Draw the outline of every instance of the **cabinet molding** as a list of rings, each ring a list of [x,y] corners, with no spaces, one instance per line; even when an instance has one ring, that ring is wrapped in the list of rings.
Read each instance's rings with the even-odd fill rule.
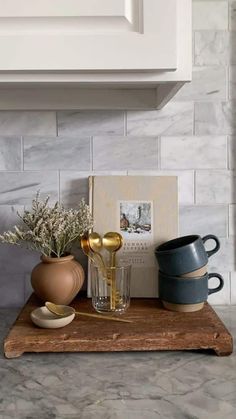
[[[38,2],[30,0],[0,0],[0,109],[4,103],[11,109],[21,108],[23,99],[25,108],[55,109],[56,98],[61,97],[61,104],[72,109],[92,108],[137,109],[160,108],[176,93],[183,83],[191,80],[192,72],[191,31],[191,0],[57,0],[56,2],[45,0]]]

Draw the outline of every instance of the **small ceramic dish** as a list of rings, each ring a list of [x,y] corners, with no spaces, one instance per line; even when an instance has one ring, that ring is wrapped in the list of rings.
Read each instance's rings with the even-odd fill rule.
[[[30,316],[33,323],[42,328],[60,328],[65,326],[72,322],[75,316],[75,313],[68,313],[68,315],[64,317],[60,317],[55,314],[54,314],[48,310],[46,306],[42,306],[42,307],[37,308],[31,312]]]

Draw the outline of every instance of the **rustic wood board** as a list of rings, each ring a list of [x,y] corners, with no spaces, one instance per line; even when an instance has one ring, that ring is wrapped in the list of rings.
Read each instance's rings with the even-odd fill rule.
[[[184,350],[213,350],[218,356],[225,356],[231,354],[233,350],[232,337],[211,306],[207,302],[201,311],[190,313],[180,313],[168,311],[164,309],[159,299],[135,299],[131,301],[131,306],[123,318],[132,319],[134,323],[123,323],[77,316],[72,323],[61,329],[40,329],[30,321],[30,312],[41,304],[34,295],[32,295],[17,318],[4,342],[4,353],[7,358],[17,358],[25,352],[68,352],[135,351]],[[82,297],[71,304],[75,309],[92,313],[91,300]]]

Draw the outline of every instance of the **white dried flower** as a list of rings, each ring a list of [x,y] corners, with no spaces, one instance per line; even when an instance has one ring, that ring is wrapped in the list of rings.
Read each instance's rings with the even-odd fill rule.
[[[25,243],[29,249],[40,251],[43,255],[48,256],[60,257],[65,254],[70,252],[72,246],[79,241],[83,234],[93,227],[92,217],[88,206],[82,198],[77,209],[66,209],[57,202],[53,207],[48,207],[49,196],[44,201],[40,201],[40,195],[38,191],[35,199],[33,199],[31,211],[25,210],[22,216],[17,213],[22,222],[22,226],[14,226],[14,231],[9,231],[0,235],[0,241],[7,243],[18,245]]]

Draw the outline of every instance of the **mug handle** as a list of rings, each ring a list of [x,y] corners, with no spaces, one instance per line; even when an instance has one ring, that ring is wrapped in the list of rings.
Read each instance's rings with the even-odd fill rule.
[[[208,258],[218,251],[220,248],[220,243],[219,239],[214,235],[210,234],[205,236],[202,238],[202,240],[204,244],[207,240],[211,240],[210,239],[215,241],[216,242],[216,246],[212,250],[206,251],[206,252],[208,256]]]
[[[209,273],[208,276],[208,281],[211,278],[215,277],[219,279],[220,283],[219,283],[218,287],[211,289],[208,288],[208,295],[215,293],[219,291],[223,288],[224,284],[224,280],[222,276],[220,274],[216,273]]]

